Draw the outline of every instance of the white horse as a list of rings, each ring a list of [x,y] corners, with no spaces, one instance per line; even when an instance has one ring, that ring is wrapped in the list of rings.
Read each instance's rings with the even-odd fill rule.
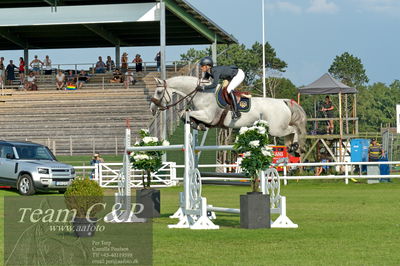
[[[269,134],[276,137],[285,137],[285,144],[290,147],[294,151],[298,149],[302,150],[304,146],[304,136],[306,132],[305,126],[306,122],[306,115],[302,107],[293,100],[255,97],[251,98],[251,107],[249,112],[242,112],[241,117],[236,120],[232,120],[230,112],[225,118],[221,119],[224,110],[218,106],[215,93],[211,92],[194,92],[199,82],[199,79],[191,76],[179,76],[164,80],[156,79],[157,85],[150,108],[154,116],[158,109],[163,109],[169,105],[173,104],[171,101],[171,96],[174,92],[189,99],[192,97],[193,110],[189,111],[189,116],[194,126],[204,131],[205,127],[218,127],[235,128],[248,127],[261,118],[269,123]]]

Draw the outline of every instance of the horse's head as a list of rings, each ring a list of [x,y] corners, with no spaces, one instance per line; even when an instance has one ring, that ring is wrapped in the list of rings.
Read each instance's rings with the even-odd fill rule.
[[[166,80],[155,78],[156,82],[156,89],[152,98],[151,99],[151,103],[150,108],[153,115],[155,115],[158,110],[165,110],[166,106],[172,104],[172,93],[177,93],[184,97],[195,90],[198,80],[197,78],[188,76],[179,76],[177,77],[173,77]]]
[[[155,115],[158,109],[159,110],[163,110],[167,104],[171,99],[169,99],[171,94],[168,90],[166,81],[161,79],[155,78],[156,82],[156,89],[152,98],[151,99],[150,109],[153,115]]]

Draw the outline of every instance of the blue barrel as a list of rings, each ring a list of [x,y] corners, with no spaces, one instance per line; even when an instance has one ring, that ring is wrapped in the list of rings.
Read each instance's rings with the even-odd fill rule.
[[[367,162],[368,160],[368,151],[370,140],[368,139],[352,139],[350,143],[351,145],[351,162]]]

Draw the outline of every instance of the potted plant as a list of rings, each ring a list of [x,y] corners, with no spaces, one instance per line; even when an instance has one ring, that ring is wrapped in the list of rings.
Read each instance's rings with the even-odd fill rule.
[[[75,210],[76,214],[73,221],[73,228],[76,236],[81,237],[89,237],[94,235],[96,226],[96,222],[97,220],[95,216],[98,212],[103,210],[103,206],[97,203],[102,203],[104,194],[103,190],[97,182],[87,178],[82,179],[75,179],[67,189],[64,195],[66,205],[69,210]]]
[[[138,170],[142,170],[142,177],[143,189],[136,191],[136,202],[144,205],[144,210],[136,216],[142,218],[152,218],[160,216],[160,191],[155,189],[151,189],[152,176],[151,174],[158,171],[162,166],[162,156],[164,153],[164,151],[142,151],[140,152],[131,152],[130,156],[130,160],[132,164],[132,168]],[[160,140],[156,137],[151,137],[148,130],[142,129],[139,133],[140,137],[141,137],[140,141],[136,142],[134,146],[168,146],[169,142],[165,140]],[[146,173],[146,179],[144,178]]]
[[[269,167],[272,161],[273,155],[272,147],[268,146],[269,142],[268,131],[268,125],[266,121],[259,120],[255,122],[252,127],[242,127],[239,132],[234,144],[234,148],[236,152],[243,155],[240,165],[250,179],[250,182],[252,191],[244,195],[240,195],[240,219],[241,227],[246,228],[270,228],[270,210],[269,195],[264,195],[259,191],[260,173]]]

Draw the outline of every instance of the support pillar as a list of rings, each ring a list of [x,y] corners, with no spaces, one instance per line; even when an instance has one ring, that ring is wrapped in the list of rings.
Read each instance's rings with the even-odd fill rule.
[[[165,7],[165,2],[162,0],[160,2],[160,41],[161,63],[161,79],[165,80],[166,78],[166,64],[165,60],[166,56],[166,26]]]
[[[119,44],[115,46],[115,60],[116,68],[120,69],[120,62],[121,58],[120,51],[120,46]]]
[[[28,48],[24,48],[24,56],[25,68],[25,72],[26,76],[28,74],[29,64],[29,50]]]
[[[166,71],[166,59],[165,61],[166,55],[166,21],[165,8],[165,4],[164,0],[161,0],[160,3],[160,55],[161,79],[164,80],[167,78]],[[166,112],[161,112],[162,126],[161,136],[163,140],[167,139],[167,112],[165,111]],[[163,161],[166,161],[166,154],[164,154],[162,158]]]
[[[215,65],[217,65],[217,39],[215,35],[214,41],[211,45],[212,57],[214,64]]]

